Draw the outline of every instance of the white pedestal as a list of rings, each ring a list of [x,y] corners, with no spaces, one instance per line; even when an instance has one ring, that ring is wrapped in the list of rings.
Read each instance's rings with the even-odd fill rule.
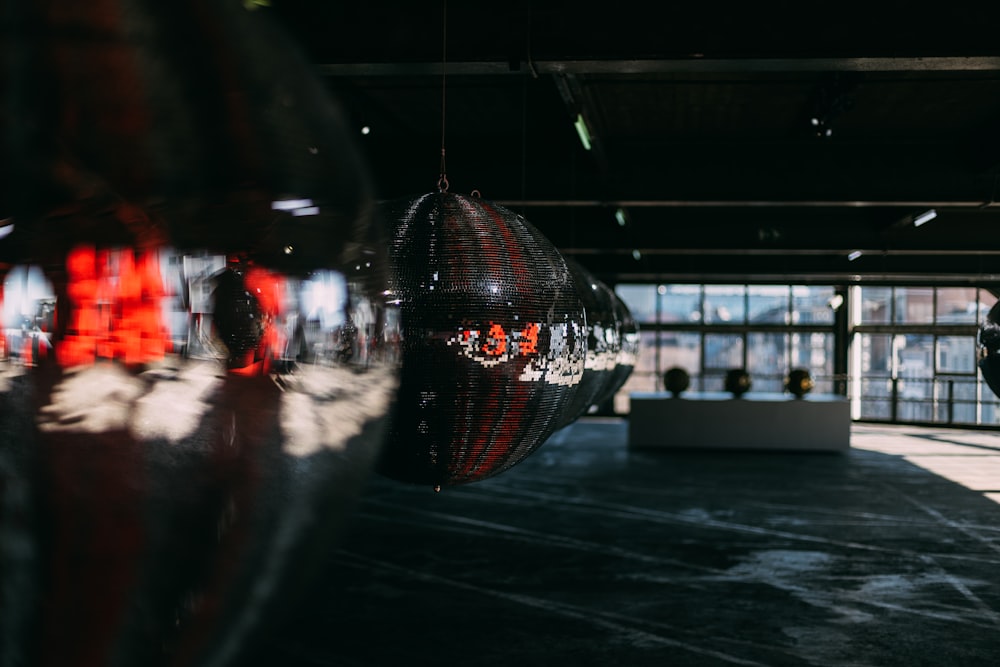
[[[630,394],[629,443],[632,447],[843,451],[849,449],[851,420],[849,402],[845,397],[837,395],[808,395],[800,399],[788,394],[748,392],[738,399],[727,393],[685,393],[676,398],[665,392],[637,392]]]

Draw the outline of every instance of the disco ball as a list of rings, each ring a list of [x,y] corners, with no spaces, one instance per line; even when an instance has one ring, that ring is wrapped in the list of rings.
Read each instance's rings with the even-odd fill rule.
[[[619,350],[614,367],[606,387],[599,398],[598,404],[608,399],[612,399],[627,381],[631,375],[637,362],[640,345],[640,335],[638,326],[626,304],[613,290],[609,290],[613,299],[613,309],[615,325],[617,329],[616,336],[619,342]]]
[[[519,215],[480,198],[434,191],[411,200],[387,202],[384,217],[396,228],[392,246],[393,294],[402,307],[404,361],[397,412],[378,470],[399,481],[440,486],[474,482],[498,474],[524,459],[552,434],[574,396],[584,371],[586,347],[583,310],[564,259],[545,237]]]
[[[802,398],[814,388],[814,382],[808,370],[806,369],[793,369],[786,378],[785,383],[785,389],[798,398]]]
[[[605,284],[573,258],[567,258],[566,263],[570,270],[576,290],[583,305],[586,316],[586,333],[587,339],[585,367],[578,391],[571,401],[561,422],[561,426],[568,425],[587,413],[591,407],[597,405],[607,398],[611,388],[621,346],[615,310],[615,295]]]
[[[679,396],[690,387],[690,375],[684,368],[675,366],[667,370],[664,374],[664,385],[667,391],[675,397]]]
[[[751,389],[752,383],[750,375],[743,369],[732,369],[726,372],[724,383],[725,391],[732,393],[734,397],[738,398]]]
[[[989,311],[978,332],[978,366],[983,377],[994,394],[1000,397],[1000,301]]]
[[[8,57],[4,83],[5,185],[0,230],[0,660],[4,664],[224,666],[239,658],[270,623],[291,609],[337,535],[377,457],[394,404],[400,365],[398,309],[385,301],[389,280],[387,238],[373,217],[372,184],[338,110],[297,50],[261,11],[250,12],[238,1],[207,0],[158,3],[135,0],[88,2],[10,3],[1,32]]]

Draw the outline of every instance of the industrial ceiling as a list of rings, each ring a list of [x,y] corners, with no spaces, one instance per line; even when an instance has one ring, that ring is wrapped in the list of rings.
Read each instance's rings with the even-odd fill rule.
[[[1000,67],[999,8],[994,3],[946,4],[929,11],[908,3],[806,5],[799,3],[588,3],[515,0],[507,3],[431,2],[334,2],[274,0],[268,8],[300,44],[356,126],[380,199],[412,197],[437,189],[442,161],[451,192],[479,194],[521,213],[568,256],[574,256],[606,281],[820,281],[991,282],[1000,280]],[[937,217],[917,227],[912,220],[932,208]]]

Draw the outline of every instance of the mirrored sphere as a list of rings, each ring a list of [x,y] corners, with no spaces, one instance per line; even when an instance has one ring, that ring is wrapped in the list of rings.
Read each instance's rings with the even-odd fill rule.
[[[813,389],[815,384],[808,369],[800,368],[790,370],[785,382],[785,389],[796,397],[801,399]]]
[[[994,305],[989,311],[978,332],[978,367],[984,379],[995,395],[1000,396],[1000,305]]]
[[[389,269],[386,235],[374,219],[370,179],[336,106],[298,52],[260,11],[249,11],[239,1],[55,0],[43,3],[9,3],[2,41],[8,67],[4,86],[5,178],[0,218],[0,665],[226,665],[252,649],[253,639],[290,608],[324,560],[377,458],[395,401],[401,356],[398,306],[387,301]]]
[[[615,308],[614,304],[616,297],[609,287],[573,258],[566,258],[576,290],[583,304],[586,318],[585,334],[587,339],[585,368],[577,391],[563,417],[562,426],[568,425],[587,413],[589,409],[609,397],[621,347],[619,326],[616,322]]]
[[[674,397],[679,397],[690,385],[690,376],[685,368],[677,366],[673,366],[664,373],[664,388]]]
[[[748,372],[744,369],[731,369],[726,372],[724,380],[724,390],[734,395],[737,399],[747,392],[752,388],[752,379]]]
[[[475,482],[507,470],[533,452],[554,432],[575,394],[585,366],[584,311],[563,257],[540,232],[516,213],[483,199],[438,191],[411,200],[386,202],[385,215],[395,226],[392,251],[394,273],[393,290],[402,306],[404,363],[397,413],[378,469],[387,476],[402,481],[439,486]]]
[[[609,290],[613,299],[613,309],[616,335],[619,345],[618,355],[607,387],[599,398],[598,403],[614,398],[615,394],[622,388],[632,373],[637,362],[640,346],[640,334],[638,325],[624,301],[613,290]]]

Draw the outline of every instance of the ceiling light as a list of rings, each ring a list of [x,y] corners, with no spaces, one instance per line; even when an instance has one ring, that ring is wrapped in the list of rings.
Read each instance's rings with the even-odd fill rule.
[[[618,208],[615,213],[615,217],[619,225],[623,227],[626,225],[627,220],[625,210],[622,208]]]
[[[361,128],[361,133],[364,135],[368,135],[371,131],[370,127],[366,125]]]
[[[855,250],[848,254],[847,259],[850,261],[854,261],[862,256],[863,252],[859,250]]]
[[[582,114],[578,114],[574,124],[583,146],[587,151],[591,150],[591,137],[585,121]]]
[[[313,206],[313,201],[310,199],[285,199],[272,201],[271,206],[272,210],[277,210],[290,211],[301,208],[309,207]]]
[[[632,254],[634,260],[639,261],[641,258],[641,252],[637,249],[633,249]]]
[[[913,226],[918,227],[933,219],[937,216],[935,209],[928,209],[928,210],[918,215],[913,218]]]

